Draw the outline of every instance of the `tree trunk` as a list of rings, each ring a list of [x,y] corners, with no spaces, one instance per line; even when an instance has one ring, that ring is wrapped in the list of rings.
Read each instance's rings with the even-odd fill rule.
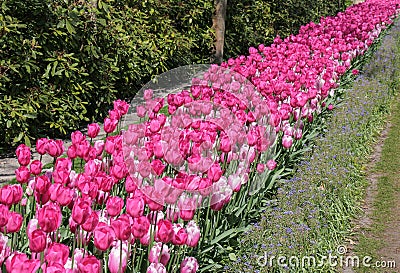
[[[212,55],[211,61],[212,63],[216,63],[218,64],[222,63],[223,59],[224,37],[225,31],[225,23],[227,3],[227,0],[214,0],[215,13],[213,17],[213,28],[215,32],[215,53],[213,57]]]

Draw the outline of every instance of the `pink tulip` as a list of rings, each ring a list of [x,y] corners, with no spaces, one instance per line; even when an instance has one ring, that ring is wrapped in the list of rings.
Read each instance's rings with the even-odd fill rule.
[[[73,143],[72,145],[68,147],[67,152],[67,154],[68,158],[73,159],[75,159],[77,156],[76,146]]]
[[[78,130],[79,131],[75,131],[71,133],[71,138],[72,144],[78,144],[86,139],[85,138],[85,137],[82,132]]]
[[[37,271],[40,267],[40,260],[38,259],[29,259],[20,264],[16,264],[16,265],[11,272],[37,272]]]
[[[110,171],[113,177],[117,180],[121,180],[127,176],[128,174],[125,163],[121,162],[123,163],[116,162],[113,166],[112,165]]]
[[[61,210],[59,206],[53,203],[48,203],[38,210],[38,221],[39,225],[45,232],[49,233],[54,231],[60,227],[62,218]]]
[[[172,240],[173,234],[172,223],[168,220],[160,219],[157,224],[157,228],[156,239],[157,239],[161,242],[166,243],[170,242]]]
[[[165,266],[161,263],[151,263],[146,272],[147,273],[167,273]]]
[[[49,188],[50,195],[50,199],[61,206],[68,206],[72,202],[74,194],[74,190],[60,184],[52,184]]]
[[[154,244],[149,253],[148,260],[149,258],[150,263],[161,263],[165,266],[166,266],[170,258],[170,255],[168,246],[159,242]]]
[[[25,166],[22,166],[15,170],[16,178],[16,180],[20,183],[24,183],[28,182],[29,178],[30,178],[30,174],[31,174],[29,169]]]
[[[76,223],[80,225],[84,223],[91,214],[92,210],[91,209],[90,202],[86,199],[82,198],[78,198],[75,202],[73,207],[71,217]]]
[[[188,221],[193,219],[195,212],[197,208],[197,202],[196,197],[189,198],[189,197],[182,195],[178,202],[179,214],[180,218],[185,221]]]
[[[188,235],[184,227],[183,228],[183,224],[177,223],[175,223],[174,222],[173,227],[174,234],[172,238],[172,243],[175,245],[182,245],[186,244],[188,236]]]
[[[187,238],[186,245],[190,246],[191,247],[196,247],[200,238],[200,230],[198,226],[194,221],[190,221],[186,226],[186,231],[188,236]]]
[[[265,169],[265,165],[261,163],[259,163],[257,164],[257,168],[256,168],[258,173],[263,173]]]
[[[96,138],[98,134],[100,131],[100,127],[98,123],[92,123],[87,126],[87,135],[91,138]]]
[[[49,139],[46,146],[46,151],[50,156],[54,157],[58,157],[64,152],[64,148],[62,140],[57,140]]]
[[[84,231],[91,232],[95,229],[99,222],[99,217],[97,212],[96,211],[92,211],[92,212],[90,215],[82,225],[82,228]]]
[[[4,227],[7,224],[10,217],[10,213],[8,205],[6,205],[0,204],[0,228]]]
[[[104,130],[106,133],[110,133],[114,131],[116,129],[118,122],[118,120],[113,120],[107,117],[107,118],[104,119]]]
[[[218,163],[214,163],[208,170],[207,175],[208,173],[208,178],[209,178],[214,182],[218,181],[221,177],[223,172],[222,171],[221,167]]]
[[[157,159],[151,162],[151,166],[153,171],[155,175],[160,176],[163,172],[166,166],[163,164],[161,160]]]
[[[7,259],[5,263],[7,273],[8,272],[19,272],[21,271],[17,271],[17,266],[21,266],[24,262],[28,260],[27,254],[18,252],[13,252]]]
[[[21,185],[17,184],[11,185],[12,184],[8,184],[0,188],[0,203],[4,204],[5,205],[10,206],[14,204],[18,204],[21,200],[23,194]]]
[[[104,140],[97,140],[96,142],[95,140],[94,146],[96,153],[97,156],[100,156],[102,153],[104,149],[105,144]]]
[[[46,233],[42,230],[41,229],[37,229],[33,231],[29,237],[29,247],[32,252],[38,253],[44,251],[46,247],[47,237]]]
[[[101,265],[99,260],[94,256],[90,255],[86,255],[78,264],[79,272],[82,273],[100,273],[101,269]]]
[[[292,146],[293,142],[293,138],[291,136],[285,135],[282,138],[282,144],[284,148],[288,149]]]
[[[133,193],[137,188],[138,183],[138,179],[129,175],[126,177],[125,184],[125,190],[129,193]]]
[[[152,168],[151,164],[147,161],[141,161],[138,166],[138,171],[140,175],[144,178],[148,177],[150,175]]]
[[[85,140],[79,143],[80,144],[75,144],[75,153],[77,157],[79,157],[84,158],[88,156],[89,152],[91,146],[89,141],[85,139]]]
[[[133,223],[131,227],[131,232],[134,236],[136,238],[141,238],[147,234],[149,230],[150,226],[150,222],[146,216],[141,216],[133,219]]]
[[[20,214],[16,212],[10,212],[10,213],[6,228],[7,233],[10,233],[19,232],[21,228],[23,220],[23,216]]]
[[[10,253],[10,248],[7,244],[8,240],[8,237],[2,234],[0,234],[0,264],[4,264],[2,263],[9,257]]]
[[[139,196],[132,198],[128,198],[126,201],[126,212],[131,216],[134,218],[135,218],[139,217],[143,215],[144,211],[145,202],[143,198]]]
[[[182,262],[180,266],[180,273],[194,273],[198,270],[199,266],[199,265],[196,258],[192,257],[186,257]]]
[[[108,115],[111,120],[116,120],[118,121],[121,117],[120,113],[117,109],[113,109],[108,111]]]
[[[109,197],[106,203],[106,206],[107,212],[110,216],[114,217],[118,215],[121,211],[124,205],[124,200],[121,198],[117,196],[112,196],[110,197]]]
[[[120,143],[119,143],[121,140],[121,136],[110,136],[106,138],[105,146],[105,150],[107,153],[112,154],[119,148]]]
[[[225,153],[229,153],[231,150],[231,141],[228,136],[224,135],[226,136],[223,136],[220,140],[220,150]]]
[[[111,249],[108,259],[108,267],[111,273],[121,273],[125,272],[127,264],[128,251],[128,247],[126,243],[122,243],[122,248],[121,245],[121,241],[119,241],[118,244]]]
[[[41,173],[42,169],[42,165],[41,161],[37,160],[35,160],[31,162],[30,167],[30,172],[34,175],[39,175]]]
[[[44,194],[48,192],[49,188],[51,185],[50,179],[46,175],[42,175],[35,178],[35,191],[39,193],[40,194]]]
[[[58,263],[52,263],[48,264],[42,264],[41,268],[43,271],[43,273],[65,273],[67,272],[66,268],[62,265]]]
[[[20,165],[22,166],[26,166],[30,163],[31,157],[31,152],[29,147],[24,144],[21,144],[17,147],[16,152],[17,158]]]
[[[131,231],[130,222],[129,216],[126,214],[121,214],[116,220],[112,220],[111,225],[115,232],[116,237],[120,240],[124,241],[128,240],[131,235]]]
[[[137,106],[136,110],[137,112],[137,116],[141,118],[145,117],[147,111],[145,107],[140,105],[138,106]]]
[[[112,243],[116,238],[115,232],[114,231],[112,227],[102,222],[100,222],[97,226],[94,231],[94,244],[96,248],[102,251],[106,251],[111,245]]]
[[[33,232],[34,231],[38,229],[39,227],[38,220],[35,218],[31,218],[33,219],[29,220],[26,230],[28,238],[30,239]]]
[[[274,170],[276,168],[277,164],[275,160],[271,159],[267,161],[267,165],[266,163],[268,169],[270,170]]]
[[[144,93],[143,98],[147,101],[152,99],[153,95],[153,90],[151,89],[147,89],[143,91],[145,92]]]
[[[46,152],[46,147],[49,140],[50,139],[44,138],[39,138],[36,142],[36,150],[40,155],[44,155]]]
[[[114,110],[117,110],[119,112],[120,116],[126,115],[128,111],[130,106],[127,102],[119,99],[113,102],[114,108]]]
[[[45,260],[49,263],[53,262],[58,263],[65,265],[68,259],[69,255],[69,247],[63,244],[54,242],[50,244],[45,253]]]

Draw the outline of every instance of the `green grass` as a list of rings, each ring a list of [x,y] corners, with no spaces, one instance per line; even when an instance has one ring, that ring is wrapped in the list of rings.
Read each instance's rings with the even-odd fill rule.
[[[385,247],[387,243],[381,237],[383,233],[390,225],[391,221],[397,220],[391,217],[392,211],[398,208],[399,201],[397,198],[400,191],[399,175],[400,167],[400,161],[398,155],[400,152],[400,144],[399,140],[400,130],[400,100],[396,100],[392,108],[391,119],[388,121],[392,124],[386,139],[385,139],[381,157],[379,161],[370,173],[378,175],[378,180],[377,184],[378,190],[373,203],[372,219],[373,223],[366,231],[367,232],[359,237],[359,243],[356,248],[356,253],[360,256],[371,256],[376,261],[380,259],[378,252]],[[380,272],[378,268],[364,268],[359,269],[360,272]]]

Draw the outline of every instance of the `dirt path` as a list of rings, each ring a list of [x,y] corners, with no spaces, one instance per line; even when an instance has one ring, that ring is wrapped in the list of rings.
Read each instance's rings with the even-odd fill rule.
[[[344,273],[363,272],[382,272],[387,273],[400,272],[400,100],[394,105],[392,115],[381,135],[370,158],[370,163],[365,167],[368,173],[367,178],[369,185],[366,190],[366,195],[362,207],[364,214],[355,220],[355,226],[353,230],[354,236],[349,239],[347,257],[357,255],[361,262],[364,257],[371,257],[370,267],[362,265],[360,261],[360,267],[346,266],[342,269]]]

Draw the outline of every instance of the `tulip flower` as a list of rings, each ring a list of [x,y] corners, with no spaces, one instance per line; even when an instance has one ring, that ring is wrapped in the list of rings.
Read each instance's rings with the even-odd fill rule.
[[[131,235],[131,230],[129,216],[126,214],[121,214],[116,220],[112,220],[111,225],[115,232],[116,237],[120,240],[124,241],[128,240]]]
[[[186,257],[182,262],[180,266],[180,273],[194,273],[198,270],[199,266],[198,262],[197,262],[196,258],[192,257]]]
[[[183,228],[183,224],[178,223],[174,223],[173,225],[173,229],[174,233],[172,239],[172,243],[175,245],[182,245],[186,244],[188,236],[188,235],[184,227]]]
[[[10,212],[10,213],[6,228],[7,233],[11,233],[18,232],[21,228],[23,220],[23,216],[20,214],[16,212]]]
[[[90,202],[86,199],[82,198],[78,198],[75,202],[73,207],[71,216],[74,221],[78,224],[80,225],[84,223],[91,214],[92,210],[91,209]]]
[[[159,242],[154,244],[149,253],[148,260],[149,258],[150,263],[162,263],[165,267],[168,262],[170,258],[170,255],[168,246]]]
[[[106,133],[110,133],[112,132],[116,129],[118,122],[118,120],[114,120],[107,117],[107,118],[104,119],[104,130]]]
[[[173,236],[173,234],[172,223],[168,220],[161,219],[157,224],[156,240],[158,239],[160,242],[167,243],[171,241]]]
[[[161,263],[151,263],[149,267],[147,269],[146,273],[167,273],[165,266]]]
[[[124,200],[121,198],[117,196],[113,196],[109,197],[106,203],[106,206],[107,212],[110,216],[114,217],[118,215],[121,211],[123,206],[124,206]]]
[[[10,255],[10,247],[7,245],[8,241],[8,237],[3,234],[0,234],[0,264],[3,264],[4,260]]]
[[[58,263],[62,264],[60,265],[65,265],[68,259],[69,255],[69,247],[63,244],[54,242],[50,244],[45,253],[45,260],[49,263],[53,262]]]
[[[115,232],[114,231],[112,227],[102,222],[100,222],[97,226],[94,231],[94,244],[96,248],[102,251],[106,251],[111,245],[112,243],[116,238]]]
[[[84,273],[100,273],[101,267],[100,261],[94,256],[92,255],[86,255],[78,264],[78,266],[79,272]]]
[[[194,221],[190,221],[186,226],[187,239],[186,244],[187,245],[191,247],[196,247],[200,238],[200,230],[198,226]]]
[[[127,264],[128,252],[128,248],[127,243],[122,243],[122,247],[121,245],[121,241],[119,241],[116,246],[113,247],[110,252],[108,259],[108,267],[111,273],[121,273],[125,272]]]
[[[268,169],[270,170],[274,170],[276,168],[277,164],[275,160],[271,159],[267,161],[267,165],[266,163]]]
[[[40,229],[36,229],[30,234],[29,239],[29,247],[32,252],[34,252],[38,253],[44,251],[46,247],[47,237],[46,233],[42,230]]]
[[[98,123],[92,123],[87,126],[87,135],[91,138],[96,138],[100,130],[100,127]]]
[[[143,198],[144,197],[139,196],[132,198],[128,198],[126,201],[126,212],[131,216],[134,218],[137,218],[143,215],[144,212],[145,202]]]
[[[59,228],[61,224],[61,220],[62,216],[61,214],[61,210],[59,206],[53,203],[48,203],[38,210],[38,223],[42,230],[48,233],[52,232]]]
[[[36,150],[40,155],[44,155],[46,152],[46,147],[49,140],[50,139],[44,138],[39,138],[36,142]]]
[[[16,180],[20,183],[24,183],[28,182],[29,178],[30,178],[30,174],[31,174],[29,169],[25,166],[22,166],[15,170],[16,178]]]
[[[35,175],[39,175],[41,173],[42,169],[42,162],[38,160],[35,160],[31,162],[30,166],[30,170],[31,174]]]
[[[31,157],[31,152],[29,147],[24,144],[20,144],[17,148],[16,151],[17,159],[20,165],[22,166],[26,166],[30,163]]]

